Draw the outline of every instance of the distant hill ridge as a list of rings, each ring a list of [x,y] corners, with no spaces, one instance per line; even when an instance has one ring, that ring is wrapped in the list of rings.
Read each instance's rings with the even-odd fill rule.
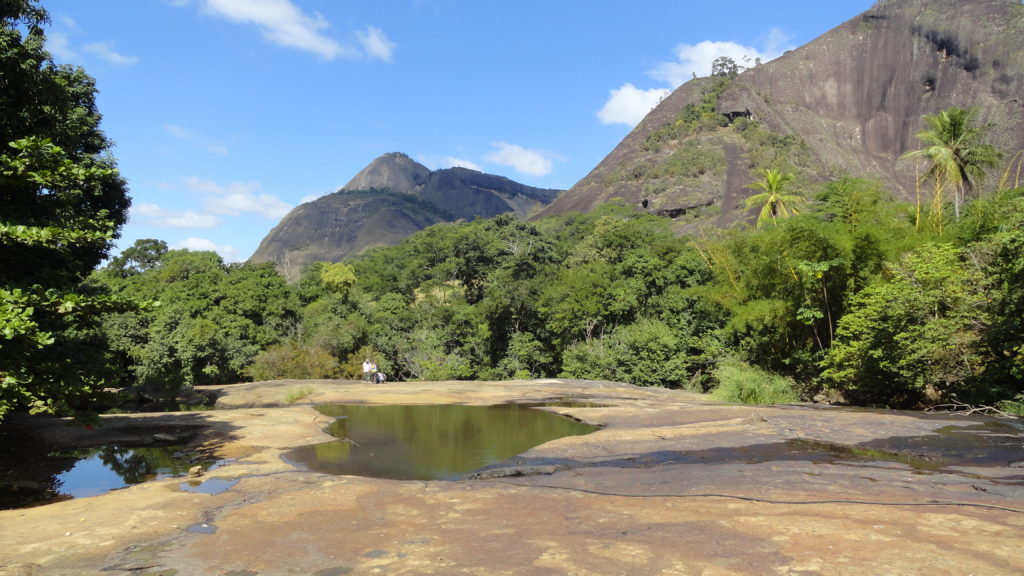
[[[553,200],[561,191],[526,186],[506,178],[463,168],[451,168],[433,171],[402,153],[394,152],[376,158],[338,191],[296,207],[263,239],[250,262],[273,262],[290,277],[295,277],[304,266],[317,261],[337,262],[362,253],[374,247],[395,245],[414,233],[436,223],[481,217],[491,217],[510,212],[525,217]]]

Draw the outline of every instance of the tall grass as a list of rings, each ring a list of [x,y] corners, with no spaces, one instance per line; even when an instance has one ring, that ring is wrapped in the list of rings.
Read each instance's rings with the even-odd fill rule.
[[[297,389],[294,389],[285,394],[284,399],[285,402],[290,404],[306,398],[310,396],[315,392],[315,388],[309,385],[305,385]]]
[[[797,402],[799,398],[795,382],[790,378],[770,373],[758,368],[737,360],[722,360],[713,374],[720,384],[710,394],[717,400],[747,404],[780,404]]]

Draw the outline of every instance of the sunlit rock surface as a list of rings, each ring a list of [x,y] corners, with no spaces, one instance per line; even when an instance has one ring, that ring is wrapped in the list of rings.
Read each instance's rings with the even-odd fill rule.
[[[722,405],[691,393],[614,383],[553,380],[498,382],[424,382],[372,385],[349,381],[279,381],[222,387],[216,411],[110,417],[109,425],[90,432],[57,424],[35,429],[48,442],[84,443],[166,428],[202,426],[192,445],[228,461],[197,479],[185,477],[153,481],[95,497],[70,500],[36,508],[0,511],[0,574],[828,574],[1018,574],[1024,572],[1020,546],[1024,533],[1024,452],[1019,421],[815,407]],[[313,408],[323,402],[391,404],[429,403],[492,404],[510,401],[556,404],[548,409],[602,427],[595,433],[548,442],[464,481],[398,481],[312,473],[289,465],[281,456],[292,448],[331,440],[324,430],[331,420]],[[289,392],[302,387],[313,391],[299,403],[288,404]],[[213,480],[228,487],[203,492],[190,483]]]

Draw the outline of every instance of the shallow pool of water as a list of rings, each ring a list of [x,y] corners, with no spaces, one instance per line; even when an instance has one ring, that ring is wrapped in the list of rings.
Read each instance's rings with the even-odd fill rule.
[[[82,450],[48,454],[38,458],[33,464],[36,474],[31,479],[7,480],[0,498],[0,509],[18,508],[77,498],[94,496],[146,481],[186,475],[191,467],[198,465],[205,469],[216,465],[211,461],[199,462],[194,460],[194,454],[184,451],[184,446],[162,446],[140,447],[104,446]]]
[[[337,418],[327,429],[338,440],[294,449],[284,457],[293,464],[323,473],[407,480],[457,480],[475,470],[522,453],[545,442],[568,436],[588,434],[598,428],[548,411],[511,404],[488,406],[429,405],[321,405],[316,408],[323,414]]]

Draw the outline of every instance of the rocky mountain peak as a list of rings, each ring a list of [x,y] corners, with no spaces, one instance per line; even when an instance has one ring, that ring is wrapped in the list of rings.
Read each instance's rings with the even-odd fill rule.
[[[525,217],[551,202],[561,191],[526,186],[504,177],[462,168],[452,168],[432,171],[403,153],[394,152],[378,156],[340,190],[295,208],[265,237],[249,261],[273,262],[291,279],[295,279],[303,267],[317,261],[337,262],[360,254],[375,247],[395,245],[414,233],[436,223],[481,217],[487,218],[510,212]]]
[[[343,189],[350,190],[388,189],[399,193],[413,194],[425,183],[431,172],[427,167],[415,161],[406,154],[399,152],[394,152],[381,155],[375,159],[346,184]]]

